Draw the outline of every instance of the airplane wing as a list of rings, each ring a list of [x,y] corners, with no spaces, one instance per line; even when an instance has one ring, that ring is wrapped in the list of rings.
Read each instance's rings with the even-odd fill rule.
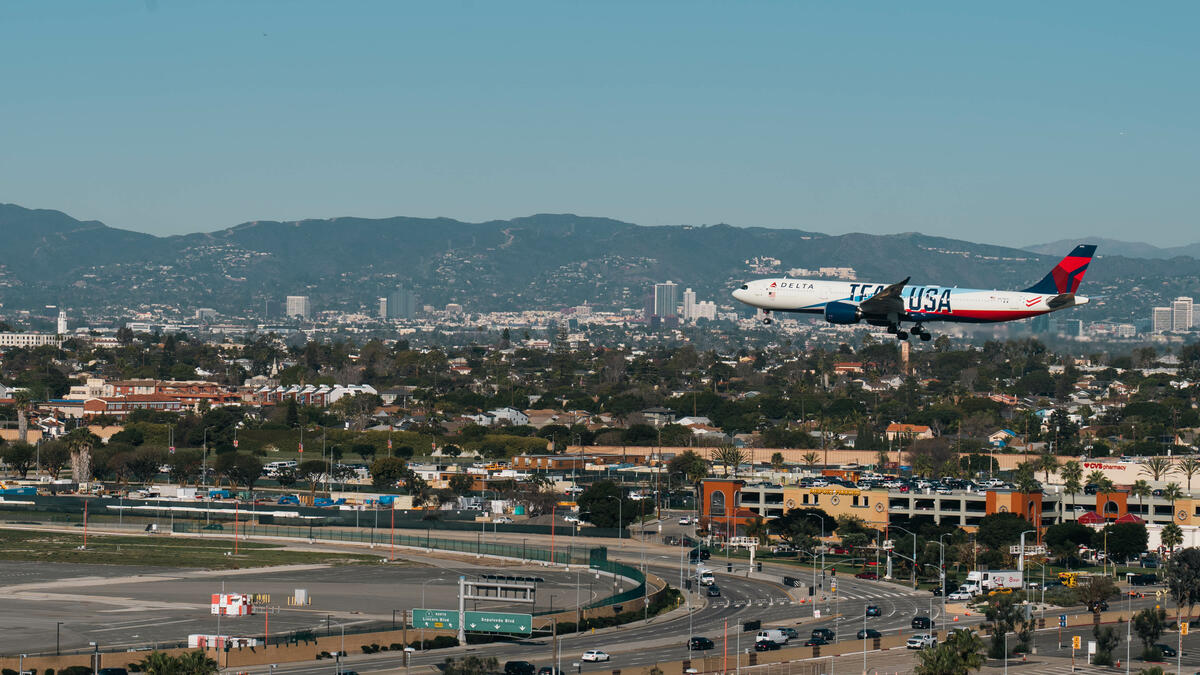
[[[890,285],[859,304],[860,311],[866,315],[888,316],[893,314],[900,315],[904,313],[904,303],[900,293],[911,277],[907,278],[897,283]]]

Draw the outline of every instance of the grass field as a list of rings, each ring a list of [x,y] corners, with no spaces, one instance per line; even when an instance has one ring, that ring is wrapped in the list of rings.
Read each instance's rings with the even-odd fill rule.
[[[83,534],[0,529],[0,560],[133,565],[212,569],[232,569],[293,564],[358,564],[378,562],[379,556],[333,552],[294,551],[271,544],[238,542],[238,555],[232,555],[233,542],[228,539],[220,540],[186,538],[166,535],[148,536],[88,535],[87,550],[78,550],[83,543]]]

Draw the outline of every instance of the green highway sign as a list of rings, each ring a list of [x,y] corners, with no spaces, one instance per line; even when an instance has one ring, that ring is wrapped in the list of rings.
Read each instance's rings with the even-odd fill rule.
[[[458,610],[432,609],[413,609],[413,628],[438,629],[459,629],[458,617]]]
[[[495,632],[519,634],[527,635],[531,633],[532,625],[532,616],[528,614],[523,614],[496,612],[467,611],[465,614],[466,630],[482,632]]]

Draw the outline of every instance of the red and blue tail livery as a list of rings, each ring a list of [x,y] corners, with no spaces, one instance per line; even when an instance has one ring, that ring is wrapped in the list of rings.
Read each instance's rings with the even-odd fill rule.
[[[900,340],[908,339],[910,332],[928,342],[932,335],[925,329],[925,323],[936,322],[992,323],[1024,319],[1088,303],[1088,298],[1076,294],[1097,247],[1085,244],[1076,247],[1036,284],[1022,291],[979,290],[945,286],[909,284],[910,278],[891,284],[779,278],[750,281],[733,292],[733,298],[761,310],[763,322],[769,324],[771,312],[821,314],[830,324],[866,324],[885,327]],[[905,322],[914,324],[909,331],[902,328]]]

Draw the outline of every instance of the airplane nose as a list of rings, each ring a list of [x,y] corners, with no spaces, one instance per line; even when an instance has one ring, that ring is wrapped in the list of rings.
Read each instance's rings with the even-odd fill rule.
[[[731,295],[735,299],[739,301],[745,302],[745,294],[748,292],[743,289],[739,288],[733,291]]]

